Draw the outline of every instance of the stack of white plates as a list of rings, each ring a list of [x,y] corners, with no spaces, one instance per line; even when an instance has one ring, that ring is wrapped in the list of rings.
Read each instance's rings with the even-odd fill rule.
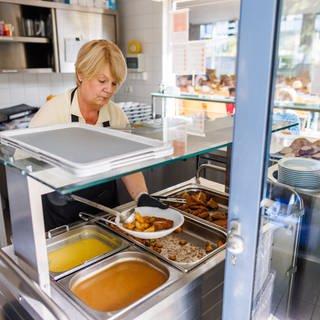
[[[312,159],[302,158],[292,157],[294,158],[285,158],[281,159],[278,163],[278,181],[282,183],[287,184],[291,186],[306,189],[310,189],[314,190],[316,189],[320,189],[320,161]]]

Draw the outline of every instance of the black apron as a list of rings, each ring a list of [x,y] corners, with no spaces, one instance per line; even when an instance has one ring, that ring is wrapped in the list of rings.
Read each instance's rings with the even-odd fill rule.
[[[42,196],[42,200],[45,226],[46,231],[50,230],[59,226],[72,223],[79,220],[79,212],[83,211],[88,213],[95,214],[100,211],[87,205],[74,201],[67,201],[65,197],[56,192],[49,193],[51,194]],[[75,192],[75,194],[96,202],[113,208],[119,204],[118,200],[116,182],[114,181],[103,183],[103,184]],[[75,115],[71,115],[71,122],[78,122],[79,118]],[[70,104],[71,106],[77,87],[72,91]],[[103,123],[104,128],[110,126],[109,121]]]

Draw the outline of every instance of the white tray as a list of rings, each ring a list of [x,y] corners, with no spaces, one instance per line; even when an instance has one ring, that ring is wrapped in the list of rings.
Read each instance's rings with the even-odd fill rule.
[[[173,149],[171,144],[157,140],[135,135],[117,130],[78,123],[70,123],[72,124],[58,125],[38,128],[34,128],[6,131],[0,133],[0,143],[7,145],[26,151],[34,157],[56,166],[60,167],[77,176],[87,176],[96,174],[116,168],[151,159],[167,156],[173,153]]]

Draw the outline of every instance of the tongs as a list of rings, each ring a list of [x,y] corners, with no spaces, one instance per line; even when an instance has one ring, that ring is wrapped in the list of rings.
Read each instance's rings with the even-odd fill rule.
[[[111,214],[117,217],[119,217],[120,223],[128,224],[133,222],[135,219],[135,210],[134,208],[128,211],[123,212],[119,212],[115,210],[103,205],[87,199],[79,196],[77,195],[71,194],[70,197],[74,200],[83,203],[100,210],[107,213]],[[108,222],[110,222],[109,219]]]
[[[186,199],[182,198],[173,197],[169,196],[154,195],[150,195],[154,198],[155,198],[160,201],[171,202],[185,204],[187,203]]]

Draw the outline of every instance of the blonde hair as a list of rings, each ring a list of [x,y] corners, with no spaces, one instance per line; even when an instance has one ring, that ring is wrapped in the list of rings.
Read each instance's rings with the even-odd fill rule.
[[[119,87],[125,79],[127,74],[127,70],[126,63],[124,57],[122,53],[117,45],[109,41],[105,40],[92,40],[83,45],[80,49],[78,53],[77,59],[75,64],[76,72],[76,78],[77,86],[79,86],[81,82],[79,78],[80,73],[82,78],[91,79],[98,75],[98,74],[104,67],[109,66],[111,74],[115,81],[118,86]]]

